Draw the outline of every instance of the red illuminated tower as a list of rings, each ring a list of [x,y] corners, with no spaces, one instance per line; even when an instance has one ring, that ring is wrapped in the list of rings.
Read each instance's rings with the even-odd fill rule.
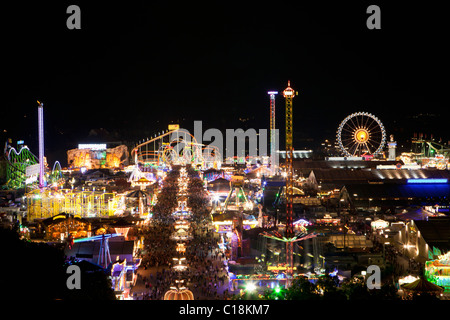
[[[298,94],[290,86],[290,81],[288,81],[288,87],[283,91],[283,95],[286,101],[286,187],[285,191],[286,199],[286,229],[284,235],[281,234],[277,231],[267,232],[265,231],[261,233],[263,236],[286,243],[286,287],[289,287],[293,278],[293,243],[316,237],[317,233],[309,233],[303,232],[296,234],[294,229],[293,220],[293,174],[293,107],[292,100]]]
[[[270,158],[271,174],[274,175],[276,174],[276,169],[278,164],[276,152],[276,146],[277,148],[276,140],[276,136],[275,115],[275,95],[279,93],[276,91],[269,91],[268,93],[270,96]]]

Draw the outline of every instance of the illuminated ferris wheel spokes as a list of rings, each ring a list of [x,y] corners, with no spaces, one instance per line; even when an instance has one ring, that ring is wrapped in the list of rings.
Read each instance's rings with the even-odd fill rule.
[[[343,154],[349,156],[375,155],[380,153],[385,143],[386,135],[384,127],[380,120],[372,114],[365,112],[357,112],[346,117],[339,126],[337,133],[337,142]]]

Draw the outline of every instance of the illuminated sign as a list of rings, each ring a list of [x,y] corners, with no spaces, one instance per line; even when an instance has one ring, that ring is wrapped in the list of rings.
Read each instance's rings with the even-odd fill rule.
[[[178,130],[180,128],[179,124],[169,124],[168,129],[170,131],[174,130]]]
[[[26,173],[26,177],[30,177],[34,175],[38,175],[40,171],[40,167],[39,164],[35,164],[33,165],[27,166],[25,169]]]
[[[267,266],[267,270],[270,271],[283,271],[287,270],[287,267],[285,266]],[[294,270],[297,270],[297,268],[295,267],[291,268]]]
[[[409,179],[408,178],[407,183],[423,183],[421,184],[428,183],[448,183],[448,179],[442,178],[432,178],[428,179]]]
[[[106,144],[78,144],[78,149],[82,149],[99,150],[103,150],[107,149]]]

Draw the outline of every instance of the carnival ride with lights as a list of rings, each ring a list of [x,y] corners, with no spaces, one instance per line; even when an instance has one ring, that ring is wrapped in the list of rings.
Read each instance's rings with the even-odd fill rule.
[[[27,217],[29,221],[56,216],[61,213],[67,213],[81,216],[82,217],[105,217],[113,215],[124,208],[125,204],[124,195],[102,191],[89,190],[60,189],[61,185],[65,182],[62,172],[60,163],[56,160],[51,171],[47,173],[45,171],[43,115],[43,103],[38,101],[38,123],[39,145],[39,158],[33,155],[27,146],[23,146],[18,152],[6,144],[5,151],[9,166],[8,171],[8,185],[17,188],[26,186],[30,191],[26,193],[27,211]],[[37,177],[40,178],[37,184]],[[27,177],[32,181],[27,181]]]
[[[98,266],[99,270],[109,273],[109,277],[111,281],[111,287],[118,299],[130,299],[130,291],[137,279],[137,275],[136,271],[140,265],[142,259],[136,259],[132,256],[129,260],[124,256],[119,260],[119,254],[114,262],[111,258],[110,245],[110,240],[114,241],[114,243],[119,242],[119,247],[123,247],[123,239],[124,235],[120,233],[107,233],[98,235],[73,239],[70,233],[66,240],[65,255],[70,258],[70,263],[80,263],[80,261],[85,260],[93,264]]]
[[[51,172],[49,175],[49,184],[53,185],[56,184],[58,185],[64,182],[64,178],[62,174],[62,170],[61,165],[59,161],[55,161]]]
[[[110,269],[111,286],[115,293],[117,298],[122,299],[130,299],[130,292],[131,288],[135,283],[137,276],[136,271],[141,263],[141,259],[133,259],[133,261],[129,261],[125,258],[121,260],[112,261],[110,251],[109,240],[114,238],[121,237],[123,234],[104,234],[85,238],[80,238],[73,240],[73,243],[98,242],[98,256],[97,261],[92,261],[95,263],[106,271]],[[96,244],[93,248],[97,248]]]
[[[27,146],[23,146],[17,151],[14,147],[10,147],[6,143],[4,156],[7,162],[6,175],[6,181],[5,188],[18,189],[25,187],[25,186],[30,189],[34,189],[38,187],[38,180],[39,170],[32,170],[38,166],[39,166],[37,157],[33,154]],[[51,171],[45,173],[44,180],[47,185],[52,185],[64,183],[64,178],[62,174],[60,163],[56,160]]]
[[[82,217],[107,217],[112,216],[125,205],[124,196],[114,193],[108,193],[104,191],[96,190],[86,190],[58,189],[54,190],[47,188],[43,190],[37,189],[27,192],[27,216],[30,221],[36,219],[52,217],[64,212],[81,216]]]
[[[290,81],[288,81],[288,86],[283,92],[283,97],[285,98],[286,112],[286,158],[285,162],[286,182],[285,193],[286,215],[286,221],[283,236],[279,231],[265,232],[261,233],[262,236],[286,243],[286,287],[290,286],[291,281],[293,274],[294,263],[293,256],[294,256],[293,247],[294,243],[307,239],[316,237],[317,235],[313,233],[308,234],[303,232],[297,233],[294,227],[293,218],[294,186],[293,153],[294,149],[293,144],[293,98],[299,93],[290,87]]]
[[[38,164],[38,159],[30,150],[27,146],[23,146],[19,149],[18,153],[15,148],[8,145],[6,141],[4,153],[4,156],[7,161],[6,177],[7,181],[6,183],[6,187],[13,189],[21,188],[25,186],[27,176],[26,172],[28,167]]]
[[[417,154],[423,157],[432,157],[438,155],[436,154],[440,154],[448,158],[450,155],[450,149],[449,147],[437,142],[433,140],[419,139],[414,139],[412,140],[413,146],[413,150]]]
[[[445,254],[438,255],[437,259],[428,261],[426,261],[425,266],[425,276],[427,280],[439,286],[442,286],[447,292],[450,291],[450,251]]]
[[[132,168],[131,173],[128,179],[128,182],[130,182],[132,187],[138,186],[141,190],[145,189],[156,181],[156,177],[154,173],[142,172],[136,160],[135,165],[132,166]]]
[[[277,164],[278,164],[276,151],[277,147],[276,131],[275,110],[276,110],[275,105],[275,95],[279,93],[276,91],[268,91],[268,93],[270,97],[270,163],[271,175],[275,175],[277,170]]]
[[[448,145],[445,145],[440,142],[435,141],[432,135],[430,139],[424,138],[422,134],[419,134],[419,137],[415,134],[411,141],[412,145],[411,153],[405,154],[401,154],[409,157],[408,161],[413,161],[418,163],[425,167],[437,168],[443,170],[448,168],[448,166],[450,155],[450,149]]]
[[[95,241],[100,241],[99,251],[98,256],[97,264],[105,269],[106,269],[111,262],[112,262],[110,254],[109,245],[109,239],[121,236],[121,234],[104,234],[100,235],[90,237],[74,239],[72,244],[79,243]]]
[[[253,204],[248,198],[244,190],[244,175],[235,175],[231,177],[230,184],[230,190],[226,199],[224,202],[223,207],[220,211],[225,212],[231,211],[236,212],[241,210],[244,212],[253,212]]]
[[[203,168],[220,168],[222,162],[220,153],[218,147],[214,146],[208,146],[198,143],[194,136],[185,130],[181,129],[175,129],[141,143],[133,148],[130,155],[134,157],[135,161],[145,167],[149,166],[176,165],[183,165],[190,164],[194,166],[200,166]]]
[[[367,112],[356,112],[346,117],[340,124],[337,131],[337,143],[341,151],[345,156],[350,157],[368,155],[378,156],[382,151],[386,141],[386,134],[385,129],[381,121],[375,116]]]
[[[26,187],[30,189],[43,188],[48,185],[55,185],[62,184],[64,181],[61,170],[61,164],[57,161],[54,163],[52,171],[46,173],[44,152],[43,121],[43,103],[38,101],[38,124],[39,146],[39,156],[37,157],[33,154],[27,146],[23,145],[23,139],[18,151],[13,147],[9,145],[12,139],[8,139],[5,144],[3,155],[7,163],[6,174],[6,180],[5,188],[18,189]]]
[[[275,199],[272,206],[277,207],[283,205],[285,205],[286,195],[286,188],[285,186],[281,186],[278,191],[276,195]],[[300,198],[298,197],[301,197],[305,195],[304,191],[297,187],[293,187],[292,196],[294,197],[293,200],[293,204],[300,203]]]
[[[253,215],[253,204],[249,199],[244,190],[244,176],[237,174],[231,177],[230,182],[230,190],[222,206],[218,207],[212,215],[213,224],[216,230],[220,234],[225,234],[229,238],[227,242],[232,243],[232,247],[235,247],[234,256],[239,256],[239,249],[242,253],[243,230],[253,228],[258,224],[258,222]]]

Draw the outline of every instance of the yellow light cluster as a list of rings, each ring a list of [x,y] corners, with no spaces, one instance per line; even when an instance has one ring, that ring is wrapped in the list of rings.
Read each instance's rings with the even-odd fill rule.
[[[100,191],[80,191],[67,189],[63,189],[55,191],[51,190],[43,190],[36,189],[26,194],[27,202],[27,214],[31,221],[37,218],[46,218],[55,216],[61,213],[69,213],[85,217],[103,217],[112,216],[119,207],[121,195],[114,193],[108,193]]]

